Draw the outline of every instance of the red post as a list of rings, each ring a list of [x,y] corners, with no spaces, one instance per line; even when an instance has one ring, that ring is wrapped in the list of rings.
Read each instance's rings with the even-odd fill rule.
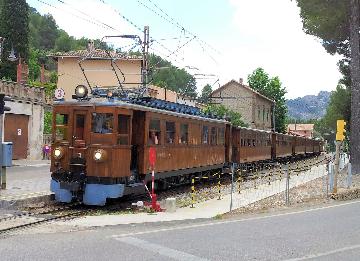
[[[152,200],[151,205],[153,210],[157,212],[161,211],[160,205],[157,202],[157,196],[155,193],[155,172],[156,154],[156,149],[153,147],[152,146],[149,150],[149,161],[152,171],[152,187],[151,198]]]

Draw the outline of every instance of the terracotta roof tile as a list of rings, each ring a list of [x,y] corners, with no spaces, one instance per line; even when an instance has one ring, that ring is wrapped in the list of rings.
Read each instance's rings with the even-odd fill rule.
[[[210,94],[210,97],[217,93],[221,91],[231,84],[233,84],[232,83],[247,89],[251,91],[261,97],[271,102],[272,103],[274,103],[274,101],[267,97],[254,90],[250,87],[244,84],[242,84],[234,80],[232,80],[215,90]]]
[[[75,57],[84,58],[86,57],[90,59],[110,59],[109,55],[108,54],[105,50],[97,49],[91,52],[87,50],[81,50],[65,52],[58,52],[47,55],[50,57],[56,57],[54,58],[63,57]],[[115,51],[110,51],[109,53],[111,57],[112,58],[116,59],[133,60],[140,60],[143,58],[135,55],[131,56],[124,56],[124,54],[113,52]]]

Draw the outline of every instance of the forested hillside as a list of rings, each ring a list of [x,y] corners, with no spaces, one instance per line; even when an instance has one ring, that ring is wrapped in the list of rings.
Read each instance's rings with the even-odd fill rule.
[[[25,46],[21,46],[26,52],[26,56],[21,56],[29,64],[29,81],[36,85],[40,75],[40,64],[44,63],[47,71],[51,76],[50,78],[53,83],[56,83],[56,66],[53,61],[46,56],[50,53],[57,52],[64,52],[74,50],[86,49],[89,39],[84,37],[77,39],[58,27],[53,17],[49,14],[42,15],[34,8],[28,6],[27,10],[18,10],[24,12],[28,12],[28,17],[24,16],[24,23],[29,25],[22,29],[29,39]],[[175,66],[169,61],[163,59],[159,56],[155,54],[151,54],[149,63],[151,70],[150,75],[151,83],[164,87],[189,96],[197,97],[196,86],[196,79],[184,69],[180,69]],[[0,71],[0,78],[16,80],[15,63],[12,63],[9,70]],[[93,39],[96,48],[103,49],[109,49],[114,50],[115,48],[106,44],[98,39]],[[8,8],[11,1],[0,0],[0,18],[6,2]],[[2,35],[1,28],[0,29],[0,35]],[[6,52],[10,52],[7,48]],[[9,43],[12,40],[8,39]],[[55,88],[52,85],[51,89]],[[122,50],[115,50],[120,52]]]
[[[319,119],[325,115],[328,104],[329,104],[331,93],[326,91],[320,91],[318,95],[308,95],[294,99],[287,100],[286,103],[288,108],[288,112],[289,118],[294,119],[300,120]]]

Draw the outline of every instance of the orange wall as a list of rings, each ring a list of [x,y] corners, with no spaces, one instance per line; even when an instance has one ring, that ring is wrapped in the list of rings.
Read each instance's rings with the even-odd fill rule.
[[[65,90],[65,99],[70,99],[74,92],[75,87],[80,84],[87,85],[87,83],[81,70],[78,64],[79,58],[77,57],[58,57],[58,80],[57,87]],[[108,87],[119,85],[114,72],[113,72],[109,60],[87,60],[82,63],[82,65],[85,70],[86,75],[90,83],[91,87],[99,86]],[[120,79],[123,83],[125,87],[139,87],[141,80],[141,60],[118,60],[116,63],[125,76],[125,79],[119,70],[115,67]]]

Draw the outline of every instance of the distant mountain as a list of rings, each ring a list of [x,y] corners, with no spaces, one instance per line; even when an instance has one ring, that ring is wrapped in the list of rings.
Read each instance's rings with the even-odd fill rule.
[[[331,93],[326,91],[320,91],[318,95],[308,95],[294,99],[287,100],[286,102],[288,109],[288,113],[290,118],[300,119],[304,120],[311,119],[318,119],[324,116],[329,102]]]

